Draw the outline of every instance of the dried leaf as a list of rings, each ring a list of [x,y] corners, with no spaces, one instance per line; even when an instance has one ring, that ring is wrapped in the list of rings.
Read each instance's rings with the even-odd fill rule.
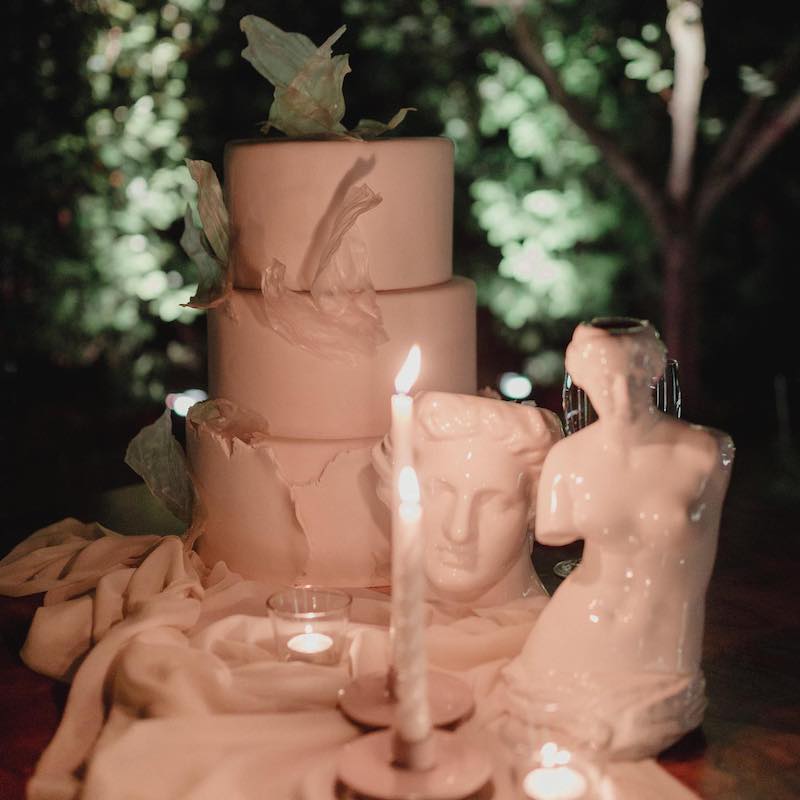
[[[227,265],[229,245],[229,223],[228,214],[224,202],[221,185],[212,165],[208,161],[186,159],[186,164],[189,171],[198,188],[198,211],[204,233],[216,257],[223,265]]]
[[[309,38],[302,34],[285,32],[265,19],[252,15],[246,15],[240,22],[240,29],[244,32],[249,44],[241,54],[258,72],[275,86],[286,88],[300,71],[306,62],[317,50],[316,46]]]
[[[329,60],[314,55],[287,89],[276,88],[274,100],[269,112],[268,125],[277,128],[287,135],[295,137],[333,134],[346,135],[346,129],[341,123],[345,108],[342,86],[345,75],[350,72],[347,55],[340,55]]]
[[[263,272],[261,288],[268,320],[273,330],[291,343],[325,358],[354,364],[360,356],[374,355],[376,347],[388,340],[382,321],[368,269],[368,253],[354,226],[360,216],[376,206],[382,199],[365,184],[350,187],[333,221],[330,235],[309,293],[289,291],[285,285],[285,265],[275,259]]]
[[[374,290],[369,274],[368,253],[359,235],[352,230],[359,217],[379,204],[383,200],[367,184],[361,184],[348,189],[332,225],[330,236],[320,259],[320,263],[311,286],[310,292],[317,306],[332,314],[342,314],[354,293]]]
[[[395,113],[388,123],[384,123],[370,119],[361,119],[357,125],[351,132],[351,135],[362,138],[375,138],[390,130],[392,130],[402,123],[408,112],[417,110],[416,108],[410,107],[404,107]]]
[[[204,426],[230,458],[233,452],[233,443],[236,438],[248,446],[254,446],[268,439],[270,434],[268,421],[256,413],[239,407],[230,401],[219,398],[194,404],[189,411],[187,420],[189,424]]]
[[[290,136],[346,134],[346,130],[341,123],[345,108],[342,86],[345,75],[350,71],[347,55],[332,56],[332,46],[345,31],[345,26],[341,27],[318,48],[303,34],[285,32],[266,20],[250,15],[242,19],[240,25],[248,40],[248,46],[241,55],[275,86],[274,100],[270,109],[267,128],[273,126]]]
[[[286,32],[264,19],[249,14],[241,20],[240,26],[249,43],[241,55],[275,87],[274,98],[263,132],[267,132],[272,126],[293,137],[326,136],[361,139],[376,137],[398,126],[411,108],[400,109],[388,123],[363,118],[351,133],[341,123],[345,110],[342,87],[344,78],[350,71],[347,54],[332,56],[332,46],[342,35],[346,29],[343,25],[318,48],[309,38],[299,33]]]
[[[187,208],[184,220],[185,227],[180,242],[183,249],[196,266],[198,270],[198,287],[196,292],[185,306],[196,308],[210,308],[219,304],[228,297],[231,288],[229,276],[224,266],[214,254],[209,243],[200,227],[195,225],[191,210]]]
[[[125,453],[125,463],[144,480],[149,490],[174,516],[188,525],[192,520],[192,511],[194,495],[192,482],[183,449],[172,433],[171,412],[167,409],[156,422],[143,428],[130,442]]]

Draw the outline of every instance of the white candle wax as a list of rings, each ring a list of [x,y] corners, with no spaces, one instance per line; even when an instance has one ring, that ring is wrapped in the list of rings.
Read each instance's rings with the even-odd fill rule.
[[[316,632],[306,632],[294,636],[288,640],[287,647],[291,650],[299,654],[310,655],[321,653],[330,649],[333,645],[333,639],[329,636],[325,634]]]
[[[397,504],[397,483],[402,467],[413,466],[413,400],[408,394],[417,378],[421,368],[421,351],[416,344],[410,350],[406,359],[395,379],[396,392],[391,399],[391,432],[393,475],[393,488],[395,495],[395,508]]]
[[[393,557],[394,634],[394,654],[396,709],[395,714],[395,732],[402,741],[408,743],[424,742],[431,730],[431,725],[427,691],[427,662],[425,642],[424,595],[425,584],[424,569],[424,544],[421,525],[422,511],[419,501],[419,487],[413,467],[404,467],[400,475],[398,486],[400,502],[393,517],[395,550]]]
[[[523,780],[523,790],[526,796],[532,800],[579,800],[587,790],[588,783],[584,775],[572,768],[564,766],[556,767],[540,767],[529,772]]]
[[[391,396],[391,429],[392,459],[395,501],[397,498],[397,483],[400,471],[404,466],[413,466],[412,438],[413,434],[413,400],[408,394],[398,393]]]
[[[394,727],[397,738],[407,744],[421,743],[428,737],[431,727],[427,693],[427,662],[425,649],[424,608],[424,544],[422,539],[419,485],[413,466],[413,399],[407,395],[418,376],[421,366],[420,347],[413,345],[395,380],[396,394],[391,397],[392,424],[391,432],[393,472],[392,535],[392,615],[391,626],[393,690],[397,704]]]
[[[400,526],[397,520],[400,498],[398,489],[400,474],[403,468],[413,466],[413,400],[407,393],[411,388],[418,375],[421,362],[419,349],[416,345],[411,348],[405,361],[395,379],[396,394],[391,396],[392,491],[392,587],[392,622],[390,632],[394,651],[394,633],[395,623],[400,607],[404,569],[401,559],[393,556],[398,552],[398,543],[396,539]]]

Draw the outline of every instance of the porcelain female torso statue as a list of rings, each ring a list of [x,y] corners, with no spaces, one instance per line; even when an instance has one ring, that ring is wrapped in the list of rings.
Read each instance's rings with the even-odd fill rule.
[[[664,349],[650,324],[630,320],[607,326],[579,325],[567,352],[567,367],[575,382],[587,391],[599,420],[553,446],[543,465],[537,504],[536,538],[544,544],[561,545],[582,537],[585,543],[582,561],[557,590],[535,626],[510,676],[518,682],[548,682],[552,688],[584,697],[617,727],[616,748],[656,750],[699,722],[704,706],[701,658],[705,594],[715,558],[720,516],[733,458],[733,445],[728,435],[675,420],[653,408],[650,385],[664,367]]]
[[[636,442],[621,440],[600,421],[556,445],[546,462],[542,478],[536,536],[544,544],[563,544],[580,537],[585,541],[582,563],[553,596],[526,646],[525,655],[532,665],[562,670],[609,670],[628,669],[684,672],[699,669],[702,641],[704,599],[716,552],[720,511],[727,482],[728,440],[722,434],[684,424],[656,411],[648,431],[635,431]]]

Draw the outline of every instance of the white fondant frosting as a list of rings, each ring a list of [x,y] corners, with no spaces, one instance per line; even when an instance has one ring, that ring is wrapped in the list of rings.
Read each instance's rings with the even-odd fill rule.
[[[380,199],[363,183],[349,189],[333,222],[310,292],[292,291],[285,286],[286,266],[276,259],[263,270],[261,286],[267,321],[272,329],[293,345],[307,350],[323,358],[353,363],[359,356],[374,356],[376,347],[387,340],[369,273],[368,257],[365,249],[355,235],[354,226],[359,217],[380,203]]]
[[[453,148],[449,139],[432,137],[370,141],[300,141],[284,140],[233,142],[226,147],[224,177],[226,201],[230,217],[231,259],[235,287],[259,289],[263,271],[275,258],[286,265],[285,281],[288,289],[310,291],[334,221],[347,191],[356,184],[367,183],[383,202],[357,221],[356,228],[366,248],[372,283],[377,291],[413,288],[445,282],[452,276]]]
[[[350,586],[386,585],[389,581],[389,513],[378,498],[369,450],[390,428],[390,402],[396,374],[413,343],[422,347],[422,371],[415,389],[472,394],[476,391],[475,284],[464,278],[452,278],[452,144],[446,139],[428,138],[365,142],[290,140],[232,143],[226,150],[224,193],[230,221],[230,270],[234,287],[208,317],[209,402],[193,408],[187,426],[188,453],[199,501],[194,527],[202,532],[196,546],[206,563],[222,560],[245,577],[271,582]]]
[[[210,401],[192,408],[187,423],[187,448],[196,487],[205,517],[197,551],[207,563],[222,561],[245,577],[258,580],[325,585],[369,586],[388,583],[389,542],[387,512],[376,496],[376,480],[369,453],[376,439],[323,440],[271,438],[266,427],[253,416],[224,401]]]
[[[209,384],[211,397],[223,397],[268,419],[272,436],[333,439],[383,436],[390,427],[390,397],[394,390],[394,378],[412,344],[419,343],[422,349],[422,370],[415,387],[421,390],[435,390],[470,394],[476,391],[475,286],[465,278],[455,278],[441,285],[407,291],[378,292],[376,296],[389,341],[379,347],[375,356],[363,356],[354,364],[337,362],[293,346],[269,327],[260,292],[235,289],[231,298],[235,318],[214,308],[209,313]]]

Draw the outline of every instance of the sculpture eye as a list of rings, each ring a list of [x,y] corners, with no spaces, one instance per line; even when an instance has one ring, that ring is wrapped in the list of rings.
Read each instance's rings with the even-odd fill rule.
[[[435,477],[425,481],[424,485],[426,492],[429,496],[446,495],[453,495],[456,491],[455,487],[447,481],[439,477]]]
[[[497,489],[484,489],[477,493],[477,498],[480,503],[485,506],[491,504],[505,510],[510,504],[511,498],[508,493]]]

